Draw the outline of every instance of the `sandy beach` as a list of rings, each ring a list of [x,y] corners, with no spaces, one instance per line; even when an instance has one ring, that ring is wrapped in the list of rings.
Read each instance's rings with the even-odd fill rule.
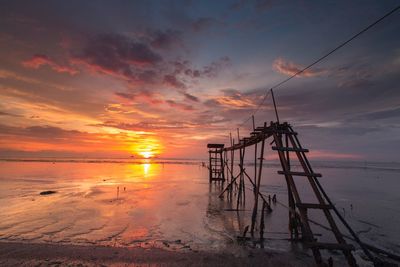
[[[286,197],[285,184],[276,173],[274,165],[267,165],[264,173],[268,178],[261,186],[263,194],[275,193],[279,202],[272,204],[273,211],[265,216],[266,227],[264,249],[260,247],[258,228],[253,240],[243,243],[237,239],[250,223],[252,202],[250,197],[244,208],[237,212],[229,201],[218,198],[221,188],[208,184],[208,170],[193,162],[160,164],[156,163],[134,164],[122,162],[0,162],[1,167],[0,210],[3,217],[0,223],[0,266],[7,266],[221,266],[314,266],[314,260],[311,253],[299,243],[288,243]],[[320,167],[327,175],[323,182],[327,185],[338,206],[363,240],[370,244],[398,253],[399,232],[396,227],[398,219],[396,215],[397,166],[365,165],[361,168],[357,165],[321,163]],[[345,185],[351,185],[363,180],[363,194],[357,191],[344,191]],[[333,257],[335,265],[343,263],[343,258],[339,253],[325,253],[324,258]],[[387,193],[383,196],[377,186],[383,178],[389,186],[383,189]],[[369,267],[358,247],[355,252],[358,261]],[[318,228],[317,233],[320,237],[327,235],[323,228]],[[310,213],[314,221],[322,221],[317,214]],[[345,173],[352,176],[351,180],[341,178]],[[374,214],[369,213],[371,208],[375,210]]]
[[[256,250],[250,250],[240,255],[233,255],[228,253],[194,252],[177,252],[154,248],[147,249],[141,248],[122,248],[99,246],[88,246],[45,244],[34,244],[18,243],[0,242],[0,265],[3,266],[108,266],[280,266],[285,267],[294,266],[313,266],[313,258],[299,258],[291,253],[285,253],[271,252]]]

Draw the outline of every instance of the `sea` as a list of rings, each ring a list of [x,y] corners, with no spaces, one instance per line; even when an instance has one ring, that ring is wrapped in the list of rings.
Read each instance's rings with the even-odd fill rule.
[[[250,226],[254,199],[252,185],[246,180],[246,202],[240,205],[224,196],[220,198],[220,193],[228,183],[209,183],[209,170],[204,165],[208,161],[195,159],[131,159],[27,158],[15,159],[0,159],[0,241],[7,242],[47,243],[130,247],[159,248],[177,251],[197,251],[228,252],[234,254],[244,253],[249,249],[264,249],[274,251],[291,251],[302,257],[312,257],[311,252],[299,242],[290,242],[288,230],[287,187],[284,177],[276,172],[281,169],[278,162],[266,161],[262,167],[261,193],[266,197],[275,195],[278,201],[270,203],[272,211],[264,213],[264,240],[260,239],[260,209],[254,235],[244,234],[246,227]],[[318,179],[339,212],[363,242],[398,255],[400,254],[400,162],[312,161],[314,172],[321,173],[322,177]],[[313,223],[311,225],[316,238],[324,242],[332,242],[332,234],[326,230],[328,224],[322,212],[314,210],[308,214]],[[304,202],[312,202],[313,195],[306,177],[295,177],[297,186]],[[347,240],[356,246],[355,256],[362,262],[367,258],[354,241]],[[254,178],[255,166],[246,161],[245,167],[249,177]],[[325,252],[324,256],[332,257],[339,262],[344,262],[340,253]],[[339,228],[347,238],[351,235],[335,216]]]

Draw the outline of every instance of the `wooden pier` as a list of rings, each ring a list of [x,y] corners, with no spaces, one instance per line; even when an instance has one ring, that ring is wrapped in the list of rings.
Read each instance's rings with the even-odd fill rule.
[[[215,181],[225,181],[224,168],[223,152],[224,144],[208,144],[207,147],[209,149],[208,154],[209,152],[209,180],[210,182]]]
[[[290,240],[303,242],[312,252],[318,266],[329,266],[330,260],[326,261],[322,258],[321,250],[338,250],[344,254],[349,266],[358,266],[352,252],[354,246],[347,243],[337,224],[337,220],[346,228],[351,235],[353,240],[359,245],[369,259],[376,264],[378,259],[373,257],[367,247],[360,240],[338,211],[326,193],[318,180],[322,175],[314,171],[306,155],[310,151],[301,145],[298,134],[288,122],[280,123],[277,115],[277,122],[264,123],[262,127],[255,127],[253,117],[253,130],[249,136],[241,138],[238,131],[237,143],[230,134],[230,147],[225,147],[221,144],[209,144],[210,166],[210,183],[214,181],[224,181],[227,177],[227,184],[220,193],[221,198],[226,197],[231,200],[235,196],[238,211],[240,205],[245,205],[246,196],[245,189],[245,182],[250,183],[253,190],[254,205],[252,211],[250,234],[254,239],[257,217],[261,214],[259,229],[260,241],[264,239],[264,214],[272,211],[269,201],[260,191],[264,158],[264,153],[268,145],[278,154],[281,167],[277,172],[286,182],[288,194],[288,219]],[[308,214],[310,209],[320,211],[321,215],[325,218],[329,225],[328,229],[333,233],[335,241],[330,243],[319,242],[317,236],[311,226]],[[314,196],[315,202],[303,202],[303,197],[298,189],[298,179],[306,179],[309,187]],[[251,145],[254,149],[254,177],[250,177],[244,165],[245,152]],[[234,173],[234,162],[238,151],[238,173]],[[293,163],[301,167],[294,170]]]

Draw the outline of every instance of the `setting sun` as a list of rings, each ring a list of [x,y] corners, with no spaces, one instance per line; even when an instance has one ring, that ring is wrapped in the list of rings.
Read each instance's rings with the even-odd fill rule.
[[[130,151],[135,155],[139,157],[147,159],[152,158],[161,154],[163,150],[163,146],[161,141],[153,137],[149,137],[144,139],[138,140],[140,142],[137,142],[133,144],[129,147],[129,151]]]
[[[154,154],[152,152],[148,151],[145,151],[138,153],[145,158],[150,158],[154,156]]]

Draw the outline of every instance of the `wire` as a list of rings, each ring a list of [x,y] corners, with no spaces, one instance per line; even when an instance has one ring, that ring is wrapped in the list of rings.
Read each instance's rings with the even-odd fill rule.
[[[305,67],[294,74],[275,85],[270,88],[269,88],[261,102],[258,105],[249,117],[242,123],[237,127],[241,127],[249,121],[259,110],[264,103],[268,96],[271,92],[274,89],[279,87],[283,84],[289,81],[300,74],[317,64],[346,45],[367,31],[379,23],[383,20],[391,15],[400,9],[400,5],[399,5],[386,14],[363,29],[351,37],[334,48],[310,64]]]

